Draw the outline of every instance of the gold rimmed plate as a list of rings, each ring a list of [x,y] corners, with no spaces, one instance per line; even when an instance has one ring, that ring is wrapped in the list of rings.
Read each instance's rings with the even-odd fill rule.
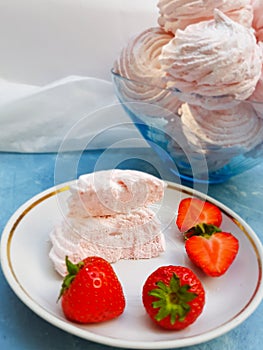
[[[263,256],[261,242],[250,226],[231,210],[219,202],[199,192],[177,184],[168,183],[164,198],[160,206],[155,208],[161,220],[166,240],[166,251],[157,258],[142,260],[124,260],[112,264],[123,286],[127,302],[126,308],[122,316],[114,320],[94,325],[79,325],[67,321],[63,315],[60,304],[56,302],[60,288],[62,279],[55,271],[48,257],[50,248],[49,235],[53,227],[63,219],[67,209],[67,200],[69,196],[69,183],[46,190],[34,197],[19,208],[10,219],[3,231],[1,242],[1,263],[4,274],[9,284],[18,297],[32,310],[38,315],[55,326],[65,331],[85,339],[99,343],[117,347],[143,349],[158,349],[183,347],[208,341],[229,331],[240,324],[253,313],[263,298],[262,267]],[[240,247],[237,257],[225,275],[215,278],[206,276],[190,262],[185,252],[183,240],[175,225],[175,221],[178,205],[181,199],[190,196],[196,197],[207,200],[215,204],[222,210],[223,216],[222,229],[233,233],[239,239]],[[143,284],[149,274],[158,267],[170,264],[188,266],[197,274],[202,281],[206,292],[206,304],[202,314],[193,325],[179,332],[162,330],[153,324],[145,313],[141,299],[141,293]]]

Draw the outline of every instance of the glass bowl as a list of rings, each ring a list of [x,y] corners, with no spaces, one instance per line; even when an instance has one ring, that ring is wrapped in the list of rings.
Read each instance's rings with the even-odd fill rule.
[[[179,90],[163,88],[143,82],[131,80],[121,76],[112,69],[112,78],[116,94],[124,109],[143,137],[157,154],[171,173],[185,180],[209,183],[220,183],[255,166],[263,160],[263,103],[250,101],[239,101],[230,96],[222,96],[214,97],[195,94],[183,94]]]

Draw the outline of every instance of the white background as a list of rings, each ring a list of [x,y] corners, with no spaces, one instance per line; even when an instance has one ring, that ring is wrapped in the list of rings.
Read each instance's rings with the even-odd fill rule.
[[[0,77],[10,81],[36,85],[43,85],[70,75],[91,76],[110,80],[110,70],[116,56],[129,37],[151,26],[157,26],[157,0],[0,0]]]

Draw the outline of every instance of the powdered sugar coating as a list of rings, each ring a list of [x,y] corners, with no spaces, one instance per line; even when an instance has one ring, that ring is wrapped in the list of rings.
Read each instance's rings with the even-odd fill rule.
[[[159,60],[162,48],[165,45],[173,38],[173,35],[165,32],[162,28],[157,27],[149,28],[131,39],[123,49],[114,64],[114,72],[125,78],[131,79],[121,81],[122,96],[127,101],[145,103],[144,107],[141,105],[137,108],[146,113],[150,113],[154,116],[152,105],[158,105],[159,109],[163,108],[165,114],[165,110],[176,110],[180,104],[180,102],[177,97],[168,90],[165,89],[166,85],[162,78],[163,74]],[[132,104],[129,108],[136,109],[136,104]]]
[[[95,216],[114,215],[117,213],[127,213],[140,207],[149,205],[158,202],[163,198],[165,186],[165,182],[158,178],[149,174],[143,172],[132,170],[124,170],[115,169],[111,170],[100,171],[89,174],[82,175],[77,181],[75,186],[71,186],[71,196],[68,203],[69,207],[69,216]]]
[[[213,18],[215,7],[235,21],[247,27],[251,26],[253,15],[252,7],[249,0],[193,0],[189,1],[181,0],[159,0],[157,5],[159,8],[160,15],[158,19],[158,22],[161,27],[168,32],[176,33],[177,29],[185,29],[188,25],[202,21],[208,20]]]
[[[257,44],[253,31],[233,21],[218,10],[215,10],[215,19],[213,20],[200,22],[196,24],[190,25],[184,30],[178,30],[174,38],[168,44],[164,46],[160,58],[161,65],[166,74],[165,78],[169,87],[176,87],[184,93],[192,93],[199,94],[203,96],[216,96],[229,95],[236,99],[244,100],[250,96],[254,90],[261,73],[262,53],[260,48]]]
[[[62,275],[66,275],[65,256],[68,255],[69,259],[75,263],[89,256],[101,256],[112,264],[120,259],[143,259],[155,257],[165,250],[165,242],[163,234],[161,231],[161,224],[155,213],[150,208],[142,208],[127,214],[118,214],[114,216],[107,216],[79,218],[68,218],[59,225],[55,227],[50,236],[52,244],[52,248],[49,255],[57,271]]]

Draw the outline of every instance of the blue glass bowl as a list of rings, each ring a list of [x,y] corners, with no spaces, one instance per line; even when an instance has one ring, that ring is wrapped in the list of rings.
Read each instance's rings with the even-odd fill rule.
[[[143,82],[134,81],[121,76],[112,70],[112,77],[117,97],[132,121],[138,129],[143,137],[157,154],[163,162],[165,167],[173,174],[191,182],[216,183],[224,182],[234,176],[252,168],[261,162],[263,158],[263,103],[233,100],[232,96],[205,97],[193,94],[183,94],[175,89],[165,89]],[[219,142],[211,142],[195,133],[195,120],[185,123],[182,114],[181,106],[185,107],[194,105],[210,117],[211,123],[215,123],[219,111],[229,111],[237,107],[241,118],[243,111],[246,111],[246,119],[247,123],[250,112],[257,121],[252,132],[257,134],[257,140],[253,145],[254,139],[244,147],[231,133],[234,128],[219,130],[218,135],[213,135],[214,139],[218,137]],[[247,127],[238,127],[241,131],[241,138],[245,137],[251,132],[249,123]],[[224,144],[220,143],[220,138],[224,138]],[[229,136],[229,145],[227,138]]]

